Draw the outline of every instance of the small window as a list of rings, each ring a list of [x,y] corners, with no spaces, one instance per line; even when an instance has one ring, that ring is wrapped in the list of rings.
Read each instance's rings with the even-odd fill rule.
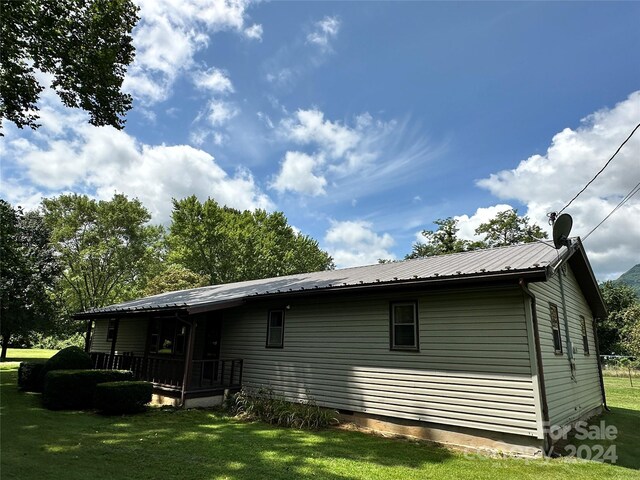
[[[419,349],[418,334],[418,327],[417,302],[396,302],[391,304],[390,313],[390,348],[393,350],[413,350],[417,351]]]
[[[554,349],[556,354],[563,354],[562,345],[562,340],[561,336],[558,309],[557,305],[549,303],[551,323],[552,330]]]
[[[284,311],[280,310],[274,310],[269,312],[267,331],[267,338],[266,347],[275,348],[283,348],[284,328]]]
[[[587,331],[586,320],[584,316],[580,315],[579,317],[580,321],[581,330],[583,345],[583,351],[584,355],[589,355],[590,353],[589,349],[588,336]]]
[[[107,341],[113,341],[116,335],[116,331],[117,327],[116,323],[116,319],[110,319],[108,323],[107,332]]]

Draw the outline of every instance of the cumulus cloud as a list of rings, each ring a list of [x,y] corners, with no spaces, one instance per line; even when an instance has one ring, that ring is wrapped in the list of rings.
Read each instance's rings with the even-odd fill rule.
[[[327,249],[334,259],[337,266],[341,268],[345,267],[374,264],[380,259],[395,259],[395,255],[388,250],[396,243],[389,233],[378,234],[374,231],[372,223],[365,221],[357,220],[355,221],[332,221],[331,226],[326,233],[324,240]]]
[[[142,0],[138,3],[140,7],[140,20],[133,33],[134,45],[136,49],[136,57],[128,72],[124,82],[123,88],[144,104],[149,105],[162,101],[169,97],[175,80],[180,74],[193,66],[195,53],[208,45],[211,35],[219,31],[228,30],[236,31],[248,38],[261,39],[262,27],[256,24],[245,28],[247,0],[219,0],[212,2],[204,2],[197,0]]]
[[[545,155],[534,155],[520,162],[516,168],[498,172],[478,181],[478,185],[502,199],[514,199],[527,206],[527,213],[534,222],[542,226],[546,223],[546,213],[559,210],[598,172],[636,125],[640,117],[640,90],[610,109],[602,109],[583,119],[577,129],[566,128],[554,136]],[[574,224],[572,235],[584,236],[603,219],[640,180],[639,156],[640,148],[640,134],[636,134],[623,148],[607,168],[566,211],[573,216]],[[640,261],[640,221],[640,199],[636,196],[612,216],[584,242],[594,269],[601,279],[614,277]]]
[[[340,21],[338,17],[332,16],[327,16],[315,23],[312,31],[307,36],[307,42],[317,45],[324,49],[330,48],[330,42],[337,37],[340,27]]]
[[[475,213],[470,216],[465,214],[466,215],[455,216],[454,219],[458,220],[458,227],[459,229],[458,236],[463,239],[468,240],[482,240],[483,236],[479,236],[475,235],[475,231],[481,224],[486,223],[490,220],[496,217],[497,214],[512,209],[513,207],[507,204],[500,204],[488,207],[481,207],[477,209]],[[544,228],[546,222],[540,226]],[[521,211],[517,213],[521,216]]]
[[[181,198],[194,194],[203,200],[210,196],[221,203],[240,209],[273,208],[271,200],[262,192],[249,171],[241,168],[230,174],[222,169],[208,152],[186,145],[150,145],[139,142],[128,134],[110,127],[95,127],[86,123],[86,118],[77,119],[78,113],[62,107],[43,106],[49,113],[42,120],[42,128],[28,138],[10,136],[5,146],[8,161],[4,163],[3,194],[19,205],[32,204],[35,197],[55,195],[69,191],[85,192],[101,199],[110,198],[118,191],[140,199],[153,215],[156,222],[168,223],[171,209],[171,198]]]
[[[281,171],[276,177],[271,186],[276,190],[280,192],[290,191],[304,194],[312,196],[317,196],[325,193],[326,179],[321,175],[317,175],[313,172],[323,163],[322,157],[311,156],[301,152],[288,151],[281,165]]]
[[[234,90],[232,83],[227,74],[227,73],[220,69],[214,67],[203,71],[202,70],[196,71],[193,76],[193,81],[197,88],[210,92],[220,94],[232,93]]]
[[[336,199],[341,195],[357,196],[388,189],[411,180],[416,170],[432,159],[438,153],[429,147],[425,139],[407,134],[407,122],[376,120],[367,112],[354,117],[350,123],[327,119],[321,110],[313,109],[301,109],[287,116],[275,125],[274,131],[279,140],[296,144],[296,151],[301,148],[307,149],[306,154],[318,158],[324,158],[324,162],[315,162],[313,170],[316,177],[322,177],[327,180],[327,186],[336,187]],[[312,191],[317,194],[317,189]]]
[[[239,111],[233,103],[217,99],[209,101],[205,115],[210,125],[217,127],[226,124],[231,119],[238,115]]]
[[[245,36],[248,38],[260,41],[262,40],[263,30],[263,26],[259,24],[255,24],[250,27],[246,28],[244,31]]]

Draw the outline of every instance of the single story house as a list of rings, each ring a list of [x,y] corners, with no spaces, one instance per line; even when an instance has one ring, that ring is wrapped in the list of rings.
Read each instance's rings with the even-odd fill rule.
[[[427,438],[438,442],[536,455],[547,452],[556,438],[549,429],[565,428],[606,408],[594,323],[607,313],[581,240],[571,239],[568,246],[556,250],[550,242],[538,242],[406,261],[240,282],[167,293],[84,312],[75,318],[94,322],[90,351],[97,368],[131,368],[138,378],[154,381],[156,394],[186,407],[220,403],[224,390],[267,386],[294,402],[311,399],[321,406],[337,410],[343,417],[370,428]]]

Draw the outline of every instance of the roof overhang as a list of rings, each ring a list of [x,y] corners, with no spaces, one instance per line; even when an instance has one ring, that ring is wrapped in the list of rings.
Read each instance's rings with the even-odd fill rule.
[[[521,278],[531,282],[547,280],[547,269],[543,267],[532,269],[468,274],[464,275],[434,277],[423,279],[398,280],[391,282],[364,283],[356,285],[336,285],[329,287],[310,288],[290,291],[277,291],[248,295],[240,298],[190,305],[169,305],[161,307],[126,309],[104,309],[76,314],[73,318],[77,320],[86,320],[104,318],[143,317],[156,316],[193,315],[236,307],[249,302],[278,298],[283,299],[316,296],[336,295],[383,291],[396,292],[426,288],[430,290],[476,286],[500,286],[517,284]]]

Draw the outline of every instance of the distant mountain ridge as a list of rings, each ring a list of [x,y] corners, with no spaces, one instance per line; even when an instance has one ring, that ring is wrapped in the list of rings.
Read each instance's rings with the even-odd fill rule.
[[[639,299],[640,297],[640,264],[637,264],[629,270],[621,275],[615,282],[623,283],[631,287],[636,293]]]

